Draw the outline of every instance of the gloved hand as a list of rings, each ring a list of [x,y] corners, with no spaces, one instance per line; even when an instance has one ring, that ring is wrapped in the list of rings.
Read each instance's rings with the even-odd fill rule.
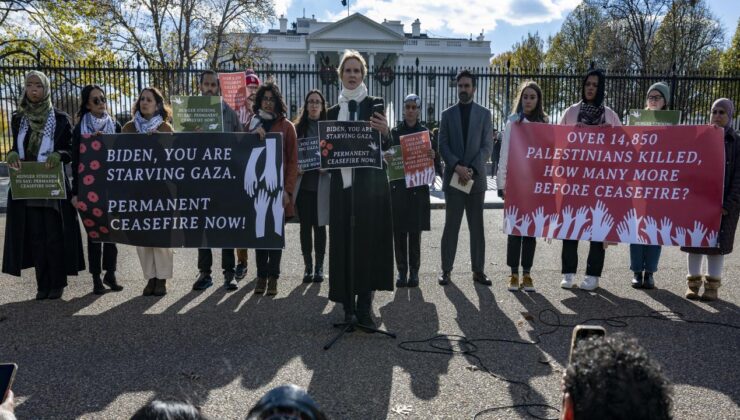
[[[58,166],[60,164],[61,160],[61,155],[56,152],[52,152],[48,157],[46,163],[46,167],[49,168],[54,168]]]

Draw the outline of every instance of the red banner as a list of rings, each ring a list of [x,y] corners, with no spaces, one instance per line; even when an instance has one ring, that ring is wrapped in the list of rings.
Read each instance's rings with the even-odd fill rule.
[[[236,72],[234,73],[219,73],[218,75],[221,93],[224,101],[234,110],[239,114],[242,108],[246,107],[247,93],[245,72]]]
[[[407,188],[411,188],[423,185],[433,184],[435,175],[434,166],[434,161],[429,157],[431,148],[431,144],[429,131],[421,131],[421,132],[400,136],[399,138],[402,150],[404,170]]]
[[[709,126],[637,126],[604,128],[565,126],[531,123],[516,123],[511,126],[508,172],[505,195],[504,231],[511,235],[645,244],[711,247],[716,246],[721,217],[724,169],[724,146],[722,130]]]

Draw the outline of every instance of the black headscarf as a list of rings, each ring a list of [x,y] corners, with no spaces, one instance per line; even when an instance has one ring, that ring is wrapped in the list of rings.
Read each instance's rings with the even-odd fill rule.
[[[588,125],[598,125],[603,123],[605,110],[603,103],[605,95],[605,76],[602,70],[598,69],[593,69],[588,71],[584,78],[583,78],[581,91],[582,95],[582,99],[578,117],[578,121]],[[597,76],[598,80],[598,85],[596,95],[592,103],[588,103],[585,96],[585,88],[587,80],[591,76]]]

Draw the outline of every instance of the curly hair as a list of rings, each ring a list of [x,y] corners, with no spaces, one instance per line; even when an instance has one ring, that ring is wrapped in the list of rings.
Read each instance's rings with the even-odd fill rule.
[[[610,336],[590,338],[579,342],[573,352],[572,359],[566,370],[564,378],[564,391],[570,394],[573,401],[575,419],[600,419],[607,420],[626,419],[635,420],[650,419],[654,420],[671,419],[671,387],[669,382],[664,376],[659,365],[649,358],[645,350],[633,339],[620,334]]]
[[[269,91],[272,93],[274,100],[274,113],[279,117],[286,117],[287,108],[280,90],[277,84],[273,82],[267,82],[259,87],[255,95],[255,100],[253,104],[253,113],[258,114],[261,107],[262,100],[265,95],[265,92]]]

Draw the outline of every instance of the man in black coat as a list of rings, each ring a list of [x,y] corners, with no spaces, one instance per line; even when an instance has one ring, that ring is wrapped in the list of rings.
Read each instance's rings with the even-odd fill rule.
[[[492,152],[492,131],[491,111],[473,102],[476,85],[476,77],[469,70],[462,70],[457,76],[459,102],[442,113],[439,135],[440,152],[445,162],[445,171],[443,183],[446,204],[445,225],[441,243],[442,273],[438,280],[440,285],[447,285],[451,279],[450,274],[453,268],[462,216],[466,213],[470,235],[471,261],[474,281],[489,286],[491,282],[483,271],[485,260],[485,245],[483,215],[483,209],[487,184],[485,164]],[[472,188],[467,193],[451,185],[454,176],[457,186],[466,187],[469,182],[473,182]]]

